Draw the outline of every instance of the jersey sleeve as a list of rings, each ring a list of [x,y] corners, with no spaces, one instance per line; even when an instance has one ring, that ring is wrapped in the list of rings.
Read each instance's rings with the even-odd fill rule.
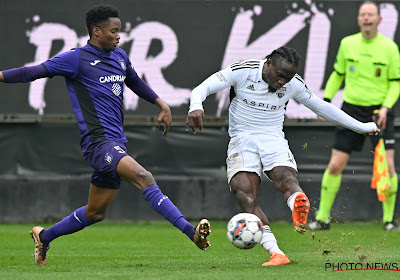
[[[333,105],[329,103],[324,101],[317,96],[311,91],[307,87],[304,82],[299,79],[293,83],[296,94],[294,95],[294,99],[305,106],[318,115],[331,122],[335,124],[343,126],[349,129],[361,134],[375,132],[377,129],[376,124],[372,122],[367,123],[363,123],[353,118],[340,109]]]
[[[338,51],[334,64],[334,70],[340,75],[344,75],[346,71],[346,61],[344,52],[345,46],[345,45],[342,40],[340,45]]]
[[[335,71],[333,71],[330,76],[326,84],[323,97],[326,98],[330,100],[332,100],[340,88],[342,84],[344,79],[344,75],[337,74],[339,73]]]
[[[290,83],[291,85],[291,90],[294,90],[295,94],[293,95],[293,99],[300,103],[304,105],[308,103],[310,99],[315,98],[319,98],[310,90],[309,90],[304,81],[300,75],[296,74]]]
[[[49,72],[50,77],[58,76],[62,76],[70,78],[76,77],[78,73],[79,59],[79,52],[73,49],[72,49],[44,62],[43,64]]]
[[[231,66],[228,67],[213,74],[205,80],[192,91],[190,99],[190,105],[189,112],[196,110],[204,110],[202,104],[207,97],[212,94],[222,90],[231,86],[235,86],[239,71],[237,70],[235,74],[232,70]]]
[[[390,109],[395,105],[399,97],[400,91],[400,58],[398,46],[394,43],[393,46],[392,51],[390,56],[391,58],[388,70],[388,89],[386,97],[381,105]]]
[[[9,83],[23,83],[33,81],[40,78],[49,77],[49,74],[47,70],[42,63],[39,65],[29,66],[11,69],[6,70],[2,71],[4,82]]]
[[[126,70],[126,76],[125,83],[135,94],[149,102],[154,104],[156,99],[160,97],[138,76],[132,65],[129,59],[127,65]]]
[[[388,74],[388,78],[390,81],[393,80],[399,80],[400,78],[400,61],[399,50],[396,44],[395,47],[393,49],[391,57],[392,58],[390,64]]]
[[[345,73],[346,71],[346,61],[344,53],[344,49],[345,47],[342,39],[334,64],[334,70],[331,74],[326,84],[324,92],[324,98],[326,98],[332,100],[341,86],[343,82]]]

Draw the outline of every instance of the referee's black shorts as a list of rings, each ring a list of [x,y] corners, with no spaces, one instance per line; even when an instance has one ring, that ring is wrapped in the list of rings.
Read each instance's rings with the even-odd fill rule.
[[[333,148],[346,153],[351,154],[352,151],[361,151],[363,147],[366,136],[357,133],[350,130],[341,126],[337,126],[335,133],[334,143]],[[375,136],[367,136],[370,138],[372,147],[374,149],[378,142],[380,138],[383,138],[385,142],[385,149],[394,149],[395,143],[395,129],[394,124],[395,116],[393,110],[389,110],[387,116],[386,127],[379,135]],[[380,109],[381,105],[371,106],[366,107],[362,106],[357,106],[344,102],[341,109],[349,115],[358,120],[362,122],[372,122],[373,110]]]

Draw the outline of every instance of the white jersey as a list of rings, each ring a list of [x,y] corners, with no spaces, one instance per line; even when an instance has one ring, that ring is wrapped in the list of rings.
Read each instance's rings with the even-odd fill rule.
[[[228,87],[233,87],[235,95],[231,95],[231,101],[229,109],[229,134],[231,137],[254,133],[283,134],[283,122],[287,104],[291,98],[307,107],[320,116],[327,120],[343,126],[359,133],[365,133],[374,132],[378,129],[374,123],[362,123],[345,114],[342,110],[322,100],[316,96],[308,89],[300,75],[296,74],[292,79],[281,88],[274,92],[268,91],[268,85],[262,78],[262,71],[266,60],[256,60],[252,59],[238,63],[234,63],[225,69],[218,72],[212,75],[192,91],[189,112],[199,109],[203,110],[202,102],[210,95]]]

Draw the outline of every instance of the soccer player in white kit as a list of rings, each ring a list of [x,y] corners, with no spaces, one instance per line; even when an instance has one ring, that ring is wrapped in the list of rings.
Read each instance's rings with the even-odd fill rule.
[[[261,173],[268,177],[283,194],[288,206],[292,210],[293,224],[296,231],[304,232],[310,205],[307,197],[300,187],[297,178],[297,166],[283,131],[283,122],[287,103],[291,98],[304,105],[323,118],[334,123],[339,124],[361,134],[375,135],[380,131],[374,122],[361,123],[348,115],[338,108],[314,95],[307,87],[302,78],[297,73],[300,57],[294,49],[283,46],[274,51],[263,60],[252,59],[232,64],[225,69],[213,74],[193,90],[190,99],[190,107],[186,121],[186,130],[190,127],[195,134],[198,127],[202,131],[204,113],[202,102],[211,94],[231,86],[231,101],[229,109],[229,132],[230,140],[227,153],[227,176],[231,191],[234,193],[243,212],[252,213],[258,216],[264,224],[264,229],[261,245],[272,254],[269,261],[261,265],[265,266],[285,265],[291,261],[278,247],[276,239],[270,228],[268,219],[258,205],[257,194],[261,181]]]

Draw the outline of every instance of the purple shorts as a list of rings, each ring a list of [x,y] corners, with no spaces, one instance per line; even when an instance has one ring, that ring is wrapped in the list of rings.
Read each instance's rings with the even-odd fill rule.
[[[101,142],[90,145],[83,153],[83,157],[86,161],[94,170],[91,179],[91,183],[97,187],[113,189],[119,189],[121,185],[121,179],[116,171],[117,166],[119,162],[123,157],[128,155],[126,151],[126,147],[123,143],[117,142],[110,140],[106,140]]]

